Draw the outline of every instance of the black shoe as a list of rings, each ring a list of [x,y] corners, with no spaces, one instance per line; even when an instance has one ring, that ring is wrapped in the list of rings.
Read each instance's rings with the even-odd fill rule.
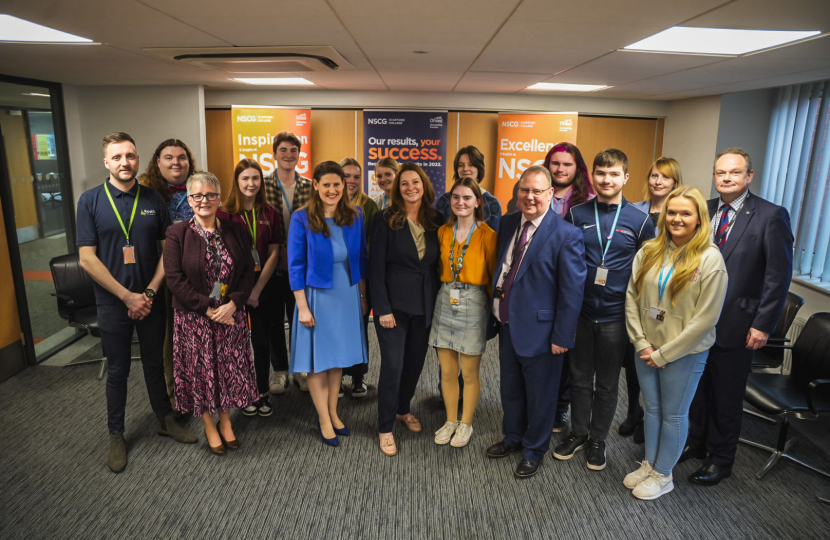
[[[261,417],[268,417],[272,415],[273,411],[270,402],[269,395],[266,391],[266,393],[260,395],[260,399],[256,402],[257,414]]]
[[[519,448],[518,446],[513,446],[509,444],[504,441],[502,441],[493,445],[486,450],[486,454],[491,458],[500,458],[507,457],[511,453]]]
[[[694,458],[700,459],[704,459],[708,457],[708,455],[706,451],[686,445],[683,450],[678,460],[678,464]]]
[[[368,392],[368,388],[365,382],[361,379],[357,380],[353,380],[351,391],[352,398],[358,399],[362,398],[366,396]]]
[[[552,433],[562,433],[566,431],[568,427],[568,412],[557,412],[554,424],[552,429]]]
[[[707,463],[688,478],[690,482],[700,485],[709,486],[717,485],[720,481],[731,476],[732,466],[726,466],[722,467],[711,463]]]
[[[519,478],[525,478],[530,477],[534,475],[538,472],[543,460],[535,461],[528,460],[526,459],[522,459],[515,470],[514,475]]]
[[[606,445],[605,441],[589,440],[588,442],[587,463],[587,467],[591,470],[598,471],[603,470],[606,466]]]
[[[636,427],[633,436],[633,442],[637,444],[642,444],[645,442],[644,431],[644,425],[641,421]]]
[[[588,435],[578,436],[574,435],[572,431],[569,436],[555,447],[553,454],[556,459],[563,460],[568,460],[572,458],[575,453],[585,448],[588,443]]]
[[[618,431],[620,436],[627,437],[633,435],[637,427],[643,423],[644,414],[641,410],[638,415],[632,416],[627,417],[625,421],[620,425]]]

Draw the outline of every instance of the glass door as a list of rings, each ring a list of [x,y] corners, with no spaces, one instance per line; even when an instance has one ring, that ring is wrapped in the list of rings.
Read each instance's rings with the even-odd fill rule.
[[[68,161],[62,150],[62,114],[52,109],[60,103],[60,89],[58,85],[21,84],[0,79],[0,125],[3,135],[8,186],[3,192],[10,194],[10,201],[3,204],[12,212],[18,254],[23,289],[18,296],[18,303],[25,302],[25,310],[21,309],[21,318],[29,317],[34,355],[39,361],[75,338],[77,333],[58,314],[49,262],[54,257],[74,251],[73,200],[68,172]]]

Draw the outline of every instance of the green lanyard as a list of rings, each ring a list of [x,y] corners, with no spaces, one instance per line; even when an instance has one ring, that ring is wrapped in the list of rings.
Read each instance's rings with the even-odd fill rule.
[[[104,188],[110,202],[121,227],[127,239],[127,245],[130,245],[129,237],[131,228],[135,215],[140,192],[140,183],[137,183],[137,190],[132,210],[129,227],[125,227],[119,212],[108,189],[107,181],[104,182]]]
[[[253,240],[253,245],[256,249],[257,241],[257,226],[255,204],[252,208],[253,228],[247,218],[247,212],[243,209],[243,213],[242,215],[248,228]]]

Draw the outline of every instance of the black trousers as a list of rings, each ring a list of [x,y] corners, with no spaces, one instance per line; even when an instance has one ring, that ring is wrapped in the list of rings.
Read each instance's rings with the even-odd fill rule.
[[[557,404],[556,407],[556,415],[567,414],[571,403],[569,388],[570,377],[569,360],[570,355],[573,352],[569,351],[563,354],[564,355],[559,384]]]
[[[272,354],[272,351],[286,350],[284,327],[284,319],[278,308],[278,295],[276,290],[279,284],[272,278],[262,290],[259,299],[259,305],[255,308],[248,305],[248,312],[250,316],[251,340],[253,350],[258,392],[263,395],[269,391],[269,372],[271,367],[276,371],[281,371],[277,354]],[[276,331],[271,331],[272,327]]]
[[[353,380],[362,380],[365,374],[368,373],[369,366],[368,362],[354,365],[343,369],[343,375],[352,377]],[[366,342],[367,351],[369,350],[368,339],[368,331],[369,315],[372,311],[371,298],[368,287],[368,282],[365,291],[366,289],[367,303],[367,311],[363,318],[365,340]]]
[[[166,308],[163,296],[153,302],[150,314],[142,320],[134,320],[128,316],[126,307],[123,303],[102,305],[98,305],[98,318],[103,348],[107,359],[107,373],[106,390],[108,417],[108,427],[110,434],[124,433],[124,421],[127,396],[127,383],[131,366],[131,347],[133,332],[137,330],[145,383],[153,411],[160,420],[173,413],[167,391],[164,372],[163,357],[164,340],[165,336]]]
[[[725,349],[715,345],[710,350],[705,369],[700,381],[690,409],[690,425],[687,443],[691,447],[709,452],[711,463],[720,466],[731,466],[734,462],[741,426],[745,390],[754,351],[745,348]]]
[[[376,316],[374,321],[381,354],[381,366],[378,387],[378,401],[379,433],[390,433],[394,425],[396,414],[401,415],[409,414],[411,401],[414,395],[425,361],[425,357],[428,350],[429,327],[424,316],[413,316],[393,310],[396,321],[395,328],[384,328],[380,326],[380,317]]]
[[[273,301],[272,308],[275,312],[270,328],[270,333],[280,334],[284,338],[276,344],[272,344],[273,363],[274,371],[289,371],[289,356],[288,345],[285,339],[285,318],[287,315],[290,336],[296,302],[287,273],[280,275],[275,274],[271,280],[273,287]]]
[[[623,361],[623,366],[625,369],[626,382],[628,398],[628,408],[627,417],[638,417],[643,411],[640,402],[640,386],[635,365],[635,361],[640,361],[639,356],[635,350],[633,345],[629,342],[626,346]]]

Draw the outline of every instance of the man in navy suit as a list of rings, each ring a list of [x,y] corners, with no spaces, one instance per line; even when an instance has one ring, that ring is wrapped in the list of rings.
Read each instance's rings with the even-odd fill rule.
[[[690,430],[680,462],[694,457],[706,459],[704,465],[688,478],[691,482],[702,485],[715,485],[731,474],[741,427],[744,393],[754,351],[765,346],[784,307],[792,275],[793,237],[789,214],[785,209],[748,192],[753,176],[750,156],[740,148],[728,148],[718,154],[714,167],[714,183],[720,197],[708,201],[713,242],[720,247],[730,279],[723,308],[716,330],[716,343],[710,350],[706,366],[690,410]]]
[[[488,339],[499,335],[501,394],[503,410],[503,440],[487,449],[487,456],[494,458],[506,457],[514,450],[523,448],[523,457],[515,471],[516,476],[522,478],[535,475],[549,447],[564,352],[574,346],[576,326],[582,301],[586,271],[583,236],[579,229],[561,219],[557,213],[549,211],[552,194],[551,174],[545,167],[532,166],[523,173],[518,184],[518,212],[505,215],[500,222],[497,252],[497,271],[493,281],[493,295],[488,326]]]

